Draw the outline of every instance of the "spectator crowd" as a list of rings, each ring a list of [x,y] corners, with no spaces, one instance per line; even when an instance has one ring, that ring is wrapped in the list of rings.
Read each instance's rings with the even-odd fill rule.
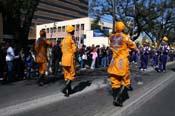
[[[35,63],[35,54],[33,50],[33,47],[28,47],[25,53],[23,49],[22,49],[17,46],[16,46],[10,42],[6,42],[8,43],[1,44],[0,47],[0,80],[4,83],[5,83],[22,80],[26,79],[37,78],[38,74],[38,70],[37,63]],[[76,54],[76,66],[79,67],[75,70],[84,70],[89,69],[94,70],[94,69],[103,67],[105,68],[109,65],[112,58],[112,52],[110,48],[110,47],[103,45],[104,46],[96,45],[89,46],[83,45],[82,46],[78,51]],[[130,63],[134,63],[138,65],[139,69],[142,71],[146,70],[148,65],[150,65],[154,67],[159,72],[163,72],[167,71],[165,69],[161,69],[161,64],[163,59],[161,59],[161,54],[164,54],[161,50],[161,46],[153,45],[149,45],[147,41],[142,45],[138,45],[139,53],[133,52],[131,50],[129,59]],[[56,44],[48,49],[48,65],[47,76],[48,74],[57,75],[63,73],[61,65],[61,58],[62,56],[60,44],[61,40],[58,40]],[[175,55],[175,51],[173,47],[169,46],[168,46],[166,52],[167,50],[167,60],[170,61],[174,61]]]

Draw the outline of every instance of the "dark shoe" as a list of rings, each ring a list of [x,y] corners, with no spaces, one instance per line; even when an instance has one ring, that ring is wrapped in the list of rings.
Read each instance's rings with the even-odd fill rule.
[[[130,85],[128,86],[127,87],[128,92],[129,91],[133,91],[133,87]]]
[[[74,93],[73,92],[71,85],[69,85],[68,88],[68,93],[70,94]]]
[[[62,91],[63,94],[64,92],[64,96],[69,97],[69,95],[73,93],[72,89],[70,89],[65,87]]]
[[[69,81],[66,81],[66,85],[64,89],[62,91],[65,95],[66,97],[70,97],[68,96],[73,93],[71,86],[71,80],[67,80]]]
[[[44,82],[42,81],[38,83],[38,86],[43,86],[44,84]]]
[[[129,99],[128,91],[127,87],[123,86],[122,86],[119,88],[113,89],[113,99],[114,97],[113,105],[116,106],[123,106],[123,102],[128,99]]]
[[[118,106],[122,107],[123,106],[122,102],[118,100],[114,100],[113,103],[114,106]]]
[[[63,94],[64,92],[64,96],[69,97],[69,93],[67,87],[65,87],[62,91]]]
[[[38,86],[43,86],[45,84],[44,81],[44,75],[39,75],[39,78],[37,84],[38,82]]]
[[[116,88],[114,89],[113,87],[113,105],[116,106],[121,106],[122,107],[123,106],[121,97],[120,90],[122,88]]]
[[[126,87],[125,86],[123,92],[121,96],[122,100],[122,102],[127,101],[125,100],[129,99],[128,88]]]

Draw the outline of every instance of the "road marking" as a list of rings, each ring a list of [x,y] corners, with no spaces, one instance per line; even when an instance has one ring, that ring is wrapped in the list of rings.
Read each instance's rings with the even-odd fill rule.
[[[123,107],[119,110],[116,111],[116,109],[110,110],[112,111],[108,113],[112,114],[109,116],[126,116],[131,113],[135,110],[139,108],[142,105],[153,97],[162,90],[175,80],[175,78],[172,77],[174,77],[174,73],[172,73],[172,74],[165,78],[163,78],[159,79],[154,82],[155,85],[153,86],[149,86],[149,83],[146,88],[148,88],[143,91],[142,90],[142,95],[140,92],[138,95],[132,96],[136,98],[138,98],[134,100],[128,104]],[[142,96],[137,96],[140,95]]]
[[[69,99],[69,96],[68,98],[64,96],[60,91],[58,94],[55,94],[40,98],[29,101],[22,103],[10,106],[3,108],[0,109],[0,116],[8,116],[20,113],[31,110],[47,105],[57,102],[64,100]],[[102,85],[103,81],[97,81],[99,82],[92,83],[91,86],[88,87],[83,90],[84,91],[78,92],[70,96],[70,98],[78,96],[81,94],[82,94],[93,91],[99,89],[103,88],[107,85],[103,84]]]

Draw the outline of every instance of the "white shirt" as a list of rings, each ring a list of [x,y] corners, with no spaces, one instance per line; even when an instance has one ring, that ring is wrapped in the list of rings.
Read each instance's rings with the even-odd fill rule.
[[[6,60],[7,61],[13,61],[14,59],[15,57],[16,59],[13,48],[12,47],[8,47],[7,51]]]

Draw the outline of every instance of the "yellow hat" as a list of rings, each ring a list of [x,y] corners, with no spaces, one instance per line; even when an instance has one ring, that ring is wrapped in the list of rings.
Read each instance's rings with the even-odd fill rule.
[[[69,32],[73,32],[74,31],[74,27],[72,25],[68,25],[66,28],[66,31]]]
[[[40,37],[45,37],[46,35],[46,33],[44,29],[43,29],[41,30],[40,31]]]
[[[123,31],[125,27],[124,23],[121,21],[117,21],[115,25],[117,31]]]
[[[147,39],[144,41],[147,43],[150,41]]]
[[[154,45],[157,46],[157,42],[155,42]]]
[[[155,45],[150,46],[153,48],[155,48]]]
[[[163,38],[164,41],[168,41],[168,39],[165,35]]]

